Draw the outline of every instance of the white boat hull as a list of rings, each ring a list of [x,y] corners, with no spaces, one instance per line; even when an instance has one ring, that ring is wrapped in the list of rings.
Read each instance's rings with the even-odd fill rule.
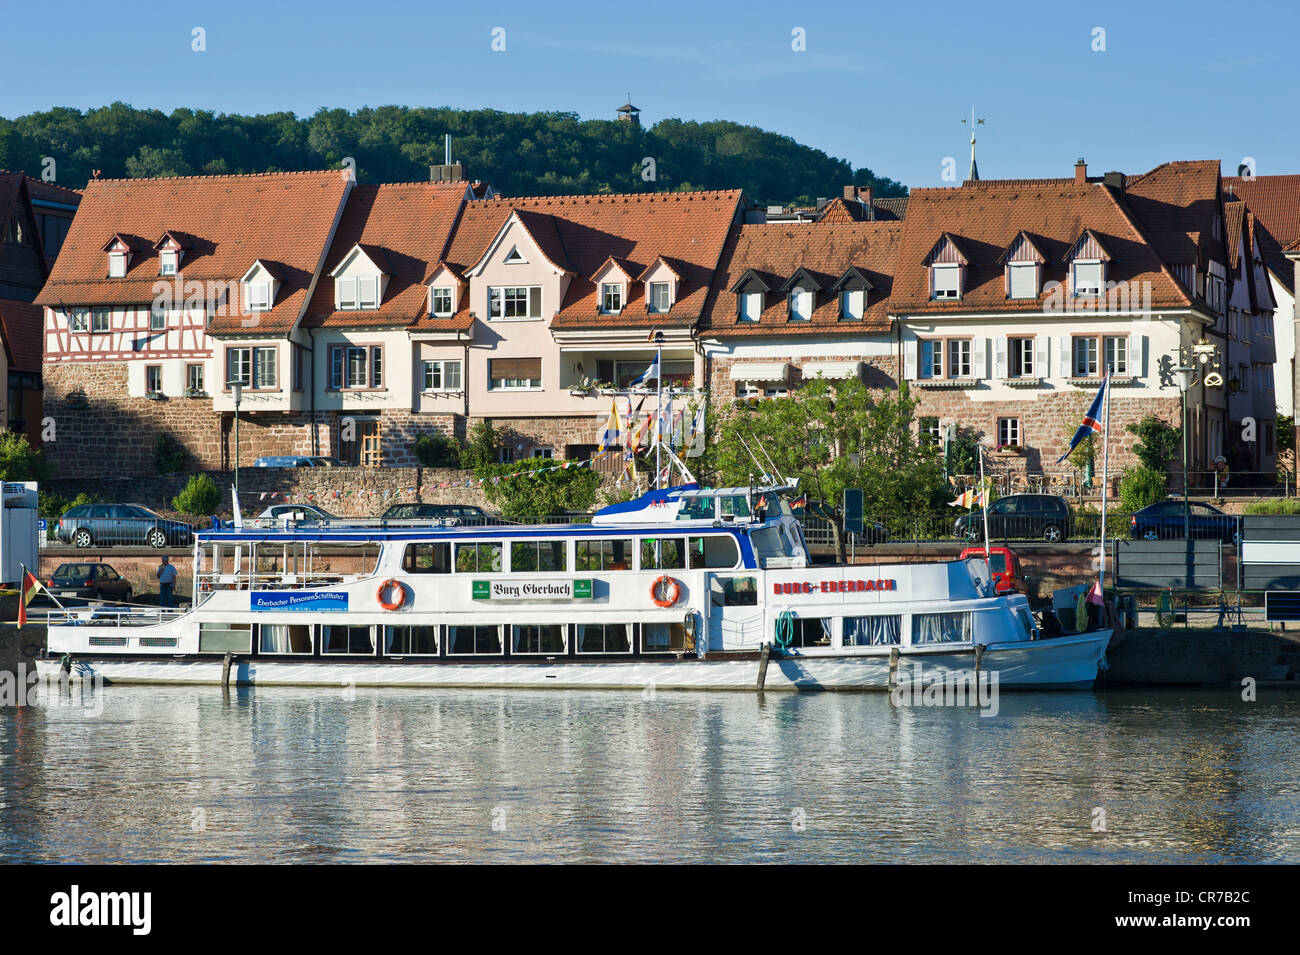
[[[679,690],[755,690],[761,664],[752,655],[733,659],[636,660],[591,662],[340,662],[237,659],[230,668],[230,684],[255,686],[388,687],[585,688]],[[979,668],[1004,688],[1090,687],[1095,680],[1112,632],[1108,630],[1032,641],[986,645]],[[764,690],[888,690],[891,685],[891,657],[887,647],[852,653],[816,653],[772,655],[767,665]],[[76,659],[69,674],[74,679],[102,679],[109,684],[222,684],[223,660]],[[952,677],[973,679],[976,665],[974,648],[919,649],[902,648],[894,674],[894,685],[923,684]],[[37,661],[43,677],[58,679],[61,667],[57,659]]]

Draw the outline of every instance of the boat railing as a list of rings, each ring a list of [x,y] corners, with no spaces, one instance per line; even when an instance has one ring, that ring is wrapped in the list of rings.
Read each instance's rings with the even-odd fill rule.
[[[347,584],[373,576],[373,572],[347,573],[336,571],[304,572],[256,571],[242,570],[236,573],[200,573],[197,578],[199,592],[224,590],[281,589],[292,589]]]
[[[173,620],[183,615],[188,610],[176,608],[120,606],[116,607],[88,607],[53,609],[48,612],[47,624],[53,626],[109,626],[114,627],[155,625]]]

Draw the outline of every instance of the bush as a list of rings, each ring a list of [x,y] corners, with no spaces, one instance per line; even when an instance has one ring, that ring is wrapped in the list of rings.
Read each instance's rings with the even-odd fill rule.
[[[32,447],[24,433],[7,431],[0,434],[0,480],[18,482],[47,480],[54,469],[45,459],[42,450]]]
[[[196,474],[191,477],[183,490],[173,498],[172,505],[173,509],[181,513],[192,516],[204,516],[212,514],[216,509],[221,499],[221,493],[209,476],[205,474]]]
[[[1166,471],[1140,466],[1125,472],[1120,484],[1120,499],[1125,510],[1130,514],[1168,497]]]
[[[1138,436],[1139,441],[1131,450],[1145,468],[1155,471],[1166,472],[1177,453],[1182,439],[1182,429],[1174,427],[1152,414],[1148,414],[1137,423],[1128,425],[1127,431]]]
[[[467,469],[476,470],[482,467],[496,464],[498,451],[501,445],[501,437],[488,419],[479,419],[470,429],[467,443],[460,450],[460,466]]]
[[[1253,502],[1244,508],[1244,513],[1251,515],[1277,515],[1300,514],[1300,500],[1282,498],[1282,499],[1264,500]]]
[[[413,453],[422,466],[436,468],[460,468],[461,447],[458,442],[439,432],[420,434],[412,444]]]
[[[168,433],[164,432],[159,434],[155,442],[154,455],[154,461],[156,473],[161,474],[170,474],[180,470],[184,463],[186,456],[186,450]]]
[[[484,479],[483,491],[488,501],[497,507],[505,517],[560,515],[568,511],[588,512],[594,507],[602,477],[589,467],[558,468],[551,459],[528,459],[514,463],[485,465],[475,471],[477,476]],[[494,477],[503,478],[498,482],[492,481]],[[519,475],[507,479],[505,475]]]
[[[82,492],[70,501],[61,495],[42,489],[38,489],[38,516],[49,521],[56,520],[73,507],[98,502],[99,497]]]

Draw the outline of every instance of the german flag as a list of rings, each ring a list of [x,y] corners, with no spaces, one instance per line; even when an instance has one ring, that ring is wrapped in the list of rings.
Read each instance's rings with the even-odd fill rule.
[[[26,605],[41,591],[41,585],[38,579],[28,571],[24,571],[18,613],[17,627],[22,628],[26,622]]]

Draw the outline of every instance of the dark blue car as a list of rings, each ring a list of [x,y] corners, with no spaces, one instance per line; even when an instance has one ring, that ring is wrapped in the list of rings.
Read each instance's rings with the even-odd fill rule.
[[[1135,512],[1130,521],[1130,531],[1132,539],[1153,540],[1180,539],[1185,538],[1184,501],[1171,499],[1154,504]],[[1239,518],[1202,502],[1189,502],[1187,528],[1192,539],[1216,539],[1226,543],[1237,543],[1239,539]]]

